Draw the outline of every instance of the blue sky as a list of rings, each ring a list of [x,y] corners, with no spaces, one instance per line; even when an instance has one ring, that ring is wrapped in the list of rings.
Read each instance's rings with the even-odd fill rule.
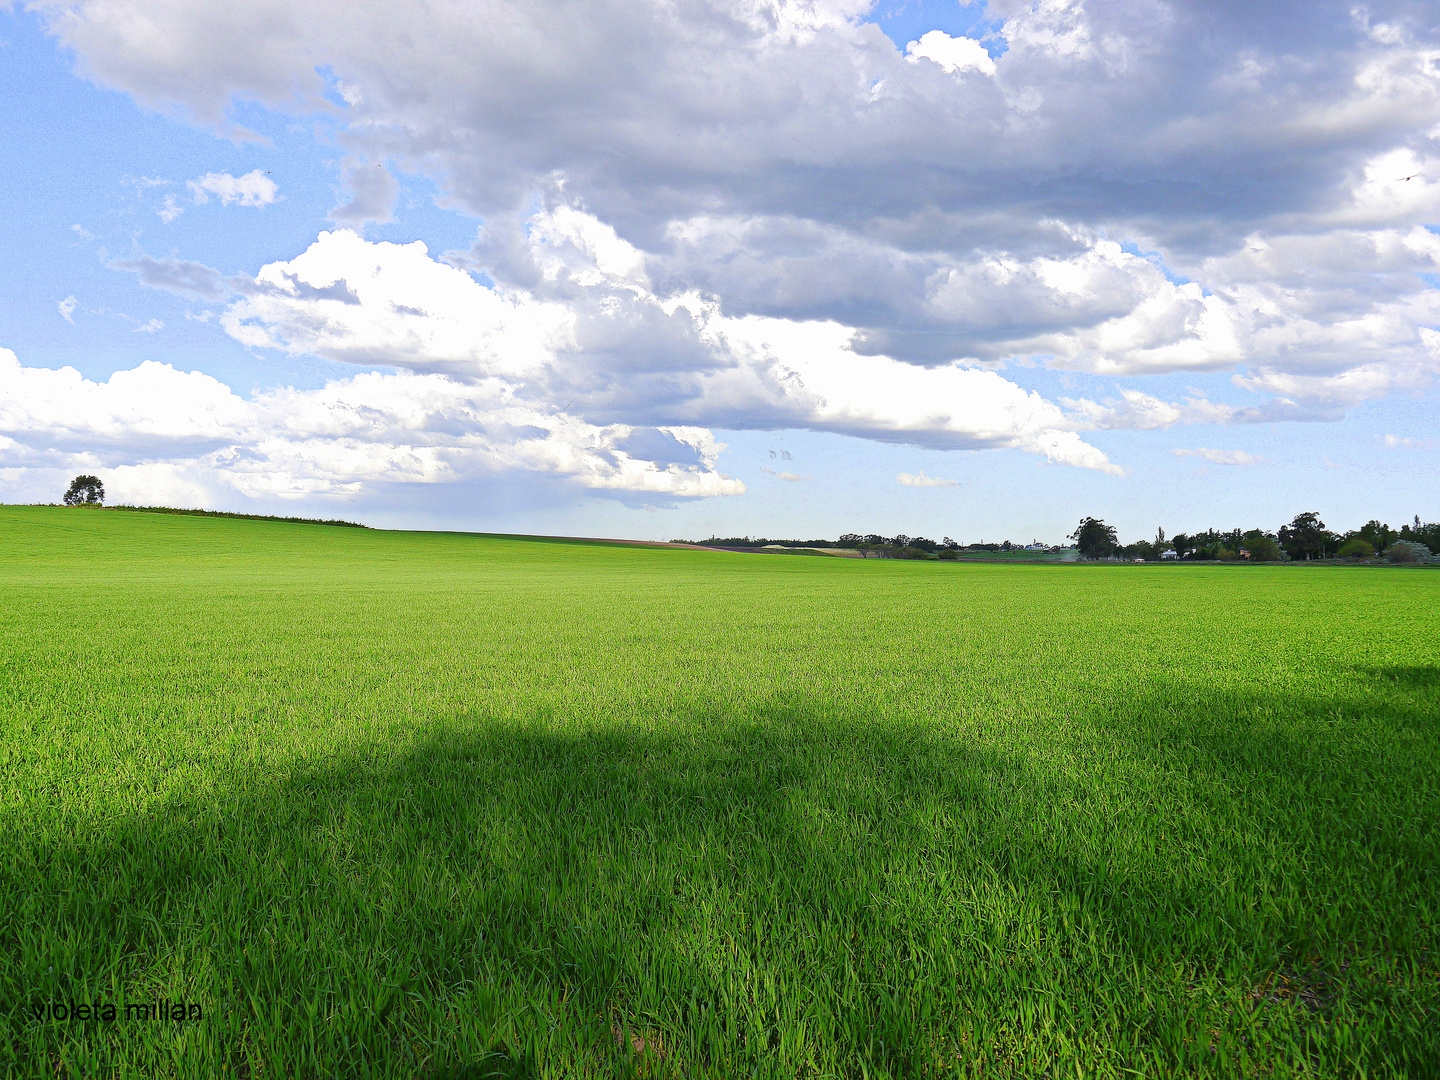
[[[1059,540],[1083,514],[1105,517],[1128,538],[1207,527],[1274,527],[1309,509],[1337,528],[1440,516],[1440,425],[1432,396],[1440,358],[1440,33],[1422,10],[1309,5],[1306,35],[1224,4],[713,2],[664,7],[592,4],[590,21],[535,3],[483,26],[457,9],[169,1],[146,7],[55,2],[0,11],[0,134],[7,153],[0,194],[9,231],[0,286],[0,501],[54,501],[77,471],[101,474],[114,501],[351,517],[371,524],[653,538],[708,535],[833,536],[851,530],[981,539]]]

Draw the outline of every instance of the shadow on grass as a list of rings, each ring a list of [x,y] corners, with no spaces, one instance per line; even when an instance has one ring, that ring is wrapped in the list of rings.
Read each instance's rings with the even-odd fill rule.
[[[885,724],[781,702],[742,721],[691,715],[673,726],[570,731],[550,722],[521,727],[462,717],[435,723],[419,748],[400,757],[373,746],[273,778],[239,766],[195,794],[97,833],[33,835],[8,818],[3,940],[11,964],[4,1065],[66,1073],[137,1069],[148,1075],[514,1077],[553,1075],[919,1075],[974,1069],[1021,1076],[1086,1062],[1225,1076],[1248,1060],[1344,1076],[1348,1063],[1400,1075],[1440,1053],[1423,1013],[1436,1007],[1436,715],[1416,717],[1399,704],[1137,694],[1120,709],[1058,725],[1030,743],[998,742],[948,724]],[[162,999],[203,1003],[206,1020],[170,1031],[77,1025],[29,1016],[32,1002]],[[1256,996],[1274,977],[1328,980],[1323,1015]],[[1375,720],[1403,719],[1424,729],[1424,741],[1401,753],[1369,737]],[[1319,723],[1338,708],[1369,717],[1340,733]]]
[[[1409,687],[1424,689],[1440,689],[1440,665],[1389,665],[1373,667],[1365,669],[1376,677]]]

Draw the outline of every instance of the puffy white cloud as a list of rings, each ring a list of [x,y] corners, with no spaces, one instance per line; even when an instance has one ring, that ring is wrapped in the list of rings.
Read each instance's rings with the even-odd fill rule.
[[[909,42],[906,49],[906,56],[912,63],[924,58],[932,61],[948,72],[976,70],[988,75],[995,74],[995,64],[987,51],[979,41],[965,37],[954,38],[940,30],[932,30],[921,36],[918,40]]]
[[[208,203],[210,195],[217,196],[225,207],[237,202],[241,206],[258,208],[276,202],[278,186],[266,175],[257,169],[238,178],[228,173],[208,173],[201,177],[186,182],[195,202],[199,204]]]
[[[341,128],[351,201],[333,212],[336,221],[388,220],[395,183],[381,161],[437,180],[448,203],[483,217],[484,234],[469,257],[499,284],[489,291],[410,246],[377,251],[334,238],[263,271],[224,325],[246,344],[466,378],[503,377],[525,401],[579,405],[592,423],[790,425],[952,446],[1017,446],[1077,464],[1113,468],[1075,429],[1334,417],[1361,400],[1428,386],[1438,369],[1432,329],[1440,324],[1440,239],[1423,226],[1440,223],[1440,29],[1428,8],[1397,0],[1217,5],[1199,0],[988,0],[1003,53],[933,30],[901,50],[866,22],[867,0],[599,0],[582,11],[558,2],[495,0],[480,19],[463,4],[176,0],[41,0],[49,27],[96,80],[235,134],[226,112],[239,101],[332,118]],[[1125,379],[1178,371],[1234,371],[1236,386],[1266,398],[1251,408],[1169,403],[1129,386],[1114,403],[1079,402],[1069,415],[990,370],[1016,360]]]
[[[1235,450],[1225,450],[1205,448],[1195,448],[1191,449],[1177,449],[1173,451],[1174,455],[1184,457],[1195,457],[1214,464],[1233,466],[1241,466],[1252,465],[1262,463],[1263,459],[1243,451]]]
[[[938,478],[927,476],[922,470],[915,474],[901,473],[897,475],[897,481],[904,486],[927,488],[932,487],[952,487],[959,486],[960,482],[956,480]]]
[[[954,365],[924,368],[883,356],[860,355],[850,347],[854,329],[838,322],[724,315],[718,305],[691,293],[665,301],[646,290],[644,264],[633,249],[592,218],[569,209],[535,216],[530,230],[528,260],[537,269],[537,291],[484,287],[461,269],[432,260],[423,244],[372,243],[348,231],[325,233],[298,258],[262,268],[248,294],[231,305],[221,322],[234,337],[251,347],[274,348],[366,365],[384,364],[466,380],[500,379],[520,401],[585,416],[594,422],[741,428],[804,427],[882,440],[971,449],[1017,447],[1066,464],[1117,472],[1102,452],[1080,440],[1062,409],[993,372]]]
[[[348,229],[324,233],[297,259],[265,266],[255,278],[253,294],[233,303],[221,320],[227,331],[243,344],[365,365],[383,364],[429,372],[448,372],[467,378],[487,375],[524,379],[543,371],[556,353],[576,348],[573,313],[560,304],[538,302],[521,293],[487,289],[462,270],[431,259],[425,244],[370,243]]]
[[[565,481],[594,492],[668,499],[740,494],[745,486],[713,468],[722,448],[708,432],[679,426],[652,433],[670,444],[669,461],[658,462],[636,455],[646,433],[630,425],[594,425],[570,416],[525,405],[494,379],[463,384],[439,375],[363,373],[307,391],[284,388],[242,398],[211,376],[149,361],[97,384],[73,369],[25,368],[11,350],[0,349],[0,428],[12,467],[38,468],[80,462],[114,471],[114,498],[138,500],[173,498],[178,490],[248,496],[356,495],[381,485],[455,483],[519,471]]]

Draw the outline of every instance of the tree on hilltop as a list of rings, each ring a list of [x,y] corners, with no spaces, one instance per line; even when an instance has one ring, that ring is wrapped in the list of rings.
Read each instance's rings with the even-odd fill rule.
[[[91,505],[98,505],[103,503],[105,496],[103,485],[97,476],[90,475],[81,475],[74,478],[63,497],[64,503],[69,506],[86,504]]]

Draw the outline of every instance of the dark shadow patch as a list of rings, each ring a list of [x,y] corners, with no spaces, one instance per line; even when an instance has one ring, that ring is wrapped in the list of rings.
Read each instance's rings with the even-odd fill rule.
[[[1392,665],[1368,667],[1361,669],[1376,678],[1411,688],[1431,690],[1440,689],[1440,665]]]
[[[1436,841],[1414,822],[1435,819],[1423,761],[1302,724],[1376,702],[1254,694],[1185,695],[1172,687],[1099,703],[1073,723],[1075,774],[989,743],[978,729],[892,721],[786,700],[747,710],[747,719],[692,711],[665,727],[572,730],[465,715],[429,723],[424,740],[402,755],[377,744],[275,775],[238,765],[210,790],[115,822],[106,832],[24,834],[0,825],[13,879],[3,937],[18,985],[46,1000],[166,992],[165,972],[207,970],[213,1023],[191,1049],[146,1050],[119,1031],[79,1044],[89,1068],[212,1075],[220,1053],[265,1063],[265,1075],[344,1075],[531,1076],[544,1072],[643,1073],[647,1061],[615,1029],[665,1050],[664,1067],[706,1075],[799,1070],[820,1046],[833,1073],[915,1075],[1025,1051],[1012,1073],[1038,1076],[1080,1038],[1113,1047],[1118,1060],[1216,1076],[1243,1059],[1249,995],[1265,975],[1341,949],[1400,958],[1409,968],[1350,965],[1317,1010],[1270,1010],[1305,1060],[1357,1060],[1397,1069],[1436,1059],[1440,1036],[1384,1018],[1437,1001],[1423,913],[1440,875]],[[30,1056],[76,1046],[74,1032],[10,1016],[9,1044]],[[1349,1047],[1334,1034],[1356,1016],[1374,1023]],[[1280,1037],[1265,1043],[1268,1063],[1286,1068]],[[1058,992],[1068,1011],[1045,1012]]]

